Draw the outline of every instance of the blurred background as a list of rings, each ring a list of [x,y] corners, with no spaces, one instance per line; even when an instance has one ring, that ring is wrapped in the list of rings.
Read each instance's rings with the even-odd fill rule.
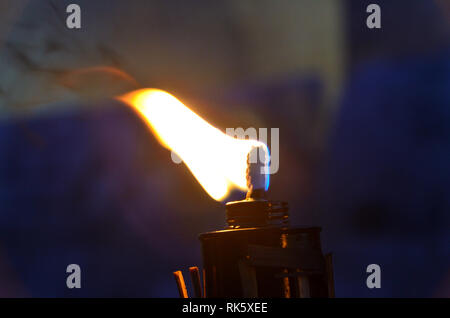
[[[450,297],[450,1],[264,0],[194,1],[117,0],[77,1],[82,11],[82,29],[73,31],[66,27],[66,6],[75,1],[57,0],[0,0],[0,297],[178,297],[171,271],[202,264],[198,234],[225,226],[225,204],[211,200],[184,165],[172,163],[169,150],[163,149],[138,117],[113,97],[143,86],[166,89],[215,126],[224,130],[228,127],[280,128],[280,169],[271,179],[270,198],[288,201],[293,225],[322,227],[323,250],[334,252],[336,291],[338,297]],[[373,263],[381,265],[382,289],[366,288],[366,266]],[[366,7],[372,2],[381,5],[381,29],[366,28]],[[79,264],[82,272],[82,289],[66,288],[67,264]],[[229,199],[240,199],[243,193],[236,193]]]

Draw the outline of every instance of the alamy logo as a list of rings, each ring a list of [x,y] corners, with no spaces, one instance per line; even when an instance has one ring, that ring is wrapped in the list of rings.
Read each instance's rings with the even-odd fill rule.
[[[79,265],[75,264],[69,264],[66,269],[66,273],[70,273],[66,280],[66,286],[70,289],[77,288],[81,288],[81,270]]]
[[[258,140],[264,144],[268,145],[268,128],[259,128],[258,131],[254,127],[250,127],[244,130],[244,129],[240,127],[238,128],[226,128],[226,134],[234,138],[241,139],[245,139]],[[279,128],[270,128],[270,162],[268,174],[273,174],[277,173],[279,169]],[[266,159],[265,154],[263,149],[260,149],[260,152],[258,156],[250,156],[250,163],[256,163],[259,156],[259,161],[262,158]],[[180,164],[182,161],[178,155],[172,151],[171,154],[172,161],[177,164]]]
[[[381,27],[381,9],[379,5],[377,4],[371,4],[367,6],[366,11],[368,13],[372,13],[367,17],[366,22],[366,24],[369,29],[373,29],[375,28],[380,29]]]
[[[239,139],[245,139],[258,140],[264,144],[268,145],[268,128],[259,128],[258,133],[255,127],[250,127],[245,130],[240,127],[238,128],[226,128],[226,134],[232,137],[235,137]],[[271,128],[270,131],[271,136],[270,151],[270,162],[268,174],[273,174],[277,173],[279,169],[279,128]],[[260,149],[259,160],[265,159],[264,149]],[[250,163],[256,163],[258,159],[254,157],[250,157]]]
[[[70,13],[67,18],[66,21],[67,28],[72,29],[80,29],[81,27],[81,9],[79,5],[77,4],[69,4],[66,9],[66,13]]]
[[[367,277],[366,282],[366,284],[369,289],[378,288],[376,289],[381,288],[381,269],[379,265],[375,264],[371,264],[367,266],[366,272],[371,274]]]

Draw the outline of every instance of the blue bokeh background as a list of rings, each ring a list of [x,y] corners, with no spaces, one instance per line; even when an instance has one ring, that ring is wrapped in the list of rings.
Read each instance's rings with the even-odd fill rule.
[[[280,131],[280,171],[271,178],[270,197],[290,202],[292,224],[300,226],[321,225],[323,250],[333,252],[337,297],[450,297],[450,45],[444,9],[434,1],[377,1],[383,9],[383,29],[371,31],[364,26],[368,1],[343,1],[340,6],[344,73],[336,94],[329,95],[329,81],[319,71],[294,69],[281,71],[275,76],[248,76],[251,62],[259,56],[248,54],[250,45],[240,33],[225,2],[196,1],[192,4],[151,1],[160,12],[150,27],[139,21],[121,26],[125,30],[130,29],[130,40],[140,51],[142,38],[164,36],[164,48],[191,56],[195,50],[202,53],[193,65],[168,58],[142,66],[137,75],[132,72],[142,86],[157,86],[172,91],[196,111],[218,127],[278,127]],[[210,199],[185,166],[172,163],[168,150],[162,148],[141,120],[131,109],[111,97],[123,92],[122,86],[99,97],[73,100],[77,87],[69,95],[59,94],[56,100],[25,114],[15,110],[32,106],[19,103],[7,93],[21,86],[25,96],[47,77],[60,79],[61,71],[42,66],[38,59],[10,58],[18,48],[13,38],[5,43],[0,55],[3,62],[0,77],[0,105],[4,105],[0,122],[0,296],[63,297],[178,297],[171,271],[201,264],[199,233],[222,228],[224,224],[224,204]],[[80,1],[98,24],[98,30],[107,29],[109,20],[120,21],[121,2],[111,1],[109,11],[100,0],[93,5]],[[366,288],[366,266],[375,263],[382,268],[382,288],[373,290]],[[82,268],[82,289],[66,288],[66,267],[74,262]],[[30,83],[28,73],[12,73],[5,65],[11,65],[14,60],[21,72],[27,66],[45,77]],[[120,56],[105,53],[92,59],[121,69]],[[93,50],[84,48],[86,52],[68,51],[85,61]],[[97,80],[82,78],[84,85],[105,88]],[[67,55],[51,57],[52,62],[67,62]],[[46,86],[39,90],[49,95],[58,88]],[[94,33],[88,28],[81,34],[91,41]],[[90,66],[87,62],[66,66],[73,69]],[[143,2],[134,1],[134,8],[148,8]],[[196,22],[184,16],[195,11]],[[199,49],[198,43],[208,43],[208,50]],[[283,15],[274,14],[273,19],[281,23]],[[239,199],[244,194],[235,192],[230,199]],[[169,10],[175,10],[180,19],[172,18]],[[227,32],[221,33],[216,30],[223,23]],[[200,83],[216,83],[202,90]],[[160,51],[157,44],[147,52]],[[311,4],[305,0],[305,11]],[[282,61],[267,61],[275,65]]]

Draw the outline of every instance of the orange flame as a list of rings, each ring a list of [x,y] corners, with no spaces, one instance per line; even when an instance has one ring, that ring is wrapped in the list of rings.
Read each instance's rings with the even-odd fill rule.
[[[246,177],[247,157],[250,151],[255,147],[263,146],[267,149],[266,145],[256,140],[236,139],[220,131],[192,111],[176,98],[167,92],[157,89],[141,89],[117,98],[133,107],[141,116],[153,131],[161,144],[175,153],[181,158],[207,193],[216,200],[223,200],[232,189],[248,190]]]

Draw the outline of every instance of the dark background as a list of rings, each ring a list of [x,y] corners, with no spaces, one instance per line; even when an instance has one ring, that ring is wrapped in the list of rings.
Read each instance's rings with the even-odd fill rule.
[[[322,226],[323,249],[334,253],[337,297],[449,297],[450,287],[450,57],[448,29],[449,5],[444,1],[137,1],[78,1],[82,9],[82,30],[68,30],[65,26],[65,6],[74,1],[1,1],[0,61],[0,295],[44,297],[177,297],[172,271],[202,264],[197,234],[224,227],[224,203],[211,200],[184,165],[176,165],[136,115],[112,97],[139,87],[156,87],[168,90],[220,129],[231,127],[280,128],[280,171],[271,177],[270,198],[289,201],[292,224]],[[66,286],[66,266],[73,263],[82,266],[82,289],[70,291]],[[366,287],[366,266],[373,263],[382,266],[382,289],[371,290]],[[367,4],[378,3],[382,11],[382,28],[376,31],[365,26]],[[240,199],[243,193],[235,193],[230,199]]]

